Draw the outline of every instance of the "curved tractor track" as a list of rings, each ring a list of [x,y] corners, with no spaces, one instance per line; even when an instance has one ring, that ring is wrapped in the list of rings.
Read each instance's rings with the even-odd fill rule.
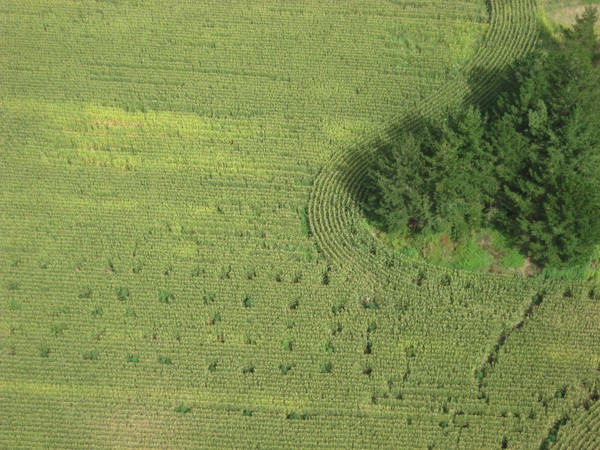
[[[418,263],[407,260],[385,248],[367,232],[357,229],[361,213],[357,205],[364,194],[361,189],[366,175],[365,169],[377,152],[376,138],[386,131],[391,137],[403,130],[414,129],[420,117],[436,117],[444,108],[469,98],[482,105],[490,104],[501,80],[498,74],[517,58],[532,50],[538,39],[540,26],[537,2],[533,0],[490,0],[490,27],[473,59],[465,69],[460,79],[447,82],[409,114],[384,124],[357,142],[353,148],[337,152],[316,177],[308,206],[308,214],[311,230],[321,251],[338,265],[364,275],[369,281],[377,284],[380,279],[393,279],[393,273],[404,266],[416,267]],[[427,270],[436,270],[432,266]]]

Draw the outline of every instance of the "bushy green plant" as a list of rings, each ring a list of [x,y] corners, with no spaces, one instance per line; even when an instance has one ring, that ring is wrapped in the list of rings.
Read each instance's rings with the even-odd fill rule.
[[[124,287],[120,287],[117,291],[116,296],[117,294],[117,299],[121,301],[124,301],[128,299],[130,295],[130,293],[128,289]]]
[[[91,351],[83,354],[83,359],[86,360],[90,360],[95,361],[98,359],[99,355],[100,354],[96,351]]]
[[[160,302],[166,304],[170,303],[173,299],[174,297],[170,292],[165,289],[160,289],[159,293],[158,294],[158,298]]]

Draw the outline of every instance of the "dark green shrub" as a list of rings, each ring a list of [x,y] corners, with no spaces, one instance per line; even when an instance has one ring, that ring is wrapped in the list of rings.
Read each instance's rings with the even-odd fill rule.
[[[344,310],[345,309],[344,305],[340,304],[336,304],[338,305],[334,305],[331,310],[333,314],[333,315],[337,315],[341,314]]]
[[[215,372],[217,368],[218,362],[219,361],[214,360],[209,364],[208,369],[209,372]]]
[[[246,308],[251,308],[253,305],[253,300],[251,296],[249,295],[245,295],[243,299],[243,306]]]
[[[366,296],[361,300],[361,304],[364,309],[371,310],[376,310],[380,308],[380,306],[378,302],[374,299],[368,296]]]
[[[323,345],[323,349],[328,353],[334,353],[335,351],[335,349],[332,341],[329,341]]]
[[[328,361],[329,362],[323,362],[320,366],[320,372],[323,373],[331,373],[333,368],[333,364],[332,363]]]
[[[50,349],[46,344],[40,344],[38,347],[39,356],[44,357],[42,358],[47,358],[49,357]]]
[[[173,300],[174,296],[166,290],[162,288],[159,292],[158,297],[160,302],[166,304],[170,303]]]
[[[158,358],[158,362],[161,364],[166,365],[171,365],[172,363],[172,362],[171,358],[163,356],[159,356]]]
[[[367,328],[367,334],[369,334],[374,333],[377,329],[378,327],[376,322],[375,321],[371,321],[373,322],[370,322]]]
[[[219,322],[221,322],[221,313],[219,312],[217,312],[209,322],[210,325],[214,325]]]
[[[128,355],[127,358],[127,362],[132,363],[138,363],[140,362],[140,358],[138,356],[132,355]]]
[[[280,371],[282,375],[286,375],[288,372],[292,370],[293,366],[293,364],[281,364],[279,367]]]
[[[191,407],[184,404],[180,404],[176,409],[176,412],[183,414],[186,414],[190,412],[192,408]]]
[[[119,301],[124,301],[128,299],[130,294],[128,289],[123,287],[122,287],[118,289],[116,294]]]
[[[555,398],[563,398],[566,396],[567,390],[567,386],[563,386],[555,392]]]
[[[208,292],[203,295],[203,303],[204,305],[208,305],[215,302],[216,298],[216,294],[212,292]]]
[[[292,351],[293,345],[293,341],[289,339],[287,339],[282,342],[282,348],[287,351]]]
[[[21,305],[15,300],[11,300],[10,304],[10,308],[12,311],[16,311],[21,309]]]
[[[231,265],[227,265],[229,266],[223,266],[220,271],[219,275],[219,279],[222,280],[230,279],[232,270]]]

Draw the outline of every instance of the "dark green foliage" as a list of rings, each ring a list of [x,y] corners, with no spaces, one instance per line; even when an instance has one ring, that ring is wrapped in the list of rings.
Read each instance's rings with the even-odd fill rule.
[[[217,368],[218,361],[214,360],[216,361],[213,361],[209,364],[208,369],[209,372],[215,372]]]
[[[331,373],[333,366],[331,362],[325,362],[320,365],[320,372],[323,373]]]
[[[11,300],[10,304],[10,308],[12,311],[16,311],[21,309],[21,305],[15,300]]]
[[[86,360],[90,360],[95,361],[97,360],[99,355],[97,351],[91,351],[84,354],[83,355],[83,359]]]
[[[243,411],[242,409],[242,415],[246,417],[252,417],[253,413],[253,411],[248,409],[244,409]]]
[[[535,51],[515,63],[504,83],[506,90],[500,93],[489,122],[473,107],[449,114],[448,119],[438,123],[425,123],[395,140],[381,144],[379,156],[370,170],[365,209],[375,222],[388,231],[410,234],[418,231],[449,234],[455,242],[468,236],[470,231],[480,229],[486,222],[494,225],[539,265],[556,268],[567,264],[589,263],[593,249],[600,239],[600,94],[599,44],[593,29],[598,15],[595,9],[588,8],[571,30],[565,30],[563,41],[548,44],[545,49]]]
[[[368,296],[366,296],[361,300],[361,304],[364,309],[371,310],[376,310],[380,308],[380,306],[378,302],[374,299]]]
[[[140,358],[138,356],[134,355],[128,355],[127,358],[127,362],[134,363],[138,363],[140,362]]]
[[[299,300],[297,299],[290,303],[289,307],[288,307],[290,311],[294,311],[297,310],[300,304]]]
[[[138,261],[131,269],[132,273],[137,274],[141,273],[143,268],[143,264],[142,263]]]
[[[242,302],[244,307],[249,309],[250,308],[252,307],[254,302],[252,297],[249,295],[245,295]]]
[[[287,339],[282,342],[282,348],[287,351],[292,351],[293,347],[293,341],[289,339]]]
[[[563,398],[566,396],[567,390],[567,386],[563,386],[555,392],[555,398]]]
[[[373,321],[371,321],[367,327],[367,334],[373,333],[377,330],[378,326],[377,327],[377,322]]]
[[[48,358],[50,353],[50,348],[45,344],[40,344],[38,348],[39,356],[43,357],[44,358]]]
[[[564,42],[553,46],[547,50],[533,53],[517,64],[511,73],[509,83],[516,88],[501,95],[495,112],[497,119],[492,126],[490,141],[498,162],[496,172],[501,187],[496,201],[499,214],[496,219],[499,226],[539,264],[557,266],[569,262],[584,262],[589,258],[592,248],[600,239],[600,223],[597,219],[600,207],[600,72],[592,65],[597,42],[593,29],[597,14],[588,9],[571,31],[566,31]]]
[[[567,415],[565,415],[556,421],[549,431],[547,436],[540,446],[540,450],[547,450],[553,446],[557,439],[559,430],[561,426],[563,426],[568,422],[569,418]]]
[[[203,303],[204,305],[208,305],[212,303],[216,300],[216,294],[211,292],[210,292],[203,294]]]
[[[162,288],[159,292],[158,297],[160,302],[166,304],[170,303],[173,300],[174,296],[166,290]]]
[[[280,371],[282,375],[286,375],[288,372],[292,370],[293,366],[293,364],[281,364],[279,367]]]
[[[189,413],[190,412],[192,408],[191,407],[184,404],[180,404],[176,409],[176,412],[183,414]]]
[[[128,289],[123,287],[122,287],[118,289],[116,294],[119,301],[124,301],[128,299],[130,294]]]
[[[219,279],[221,280],[230,279],[231,275],[231,271],[232,269],[230,265],[226,266],[223,266],[220,271],[219,275]]]
[[[344,310],[344,305],[340,304],[336,304],[338,305],[334,305],[331,310],[333,314],[333,315],[337,315],[341,314]]]
[[[291,420],[307,420],[308,418],[308,414],[305,413],[291,412],[286,415],[286,419]]]
[[[222,318],[221,317],[221,313],[219,312],[217,312],[209,322],[210,325],[214,325],[217,323],[221,322]]]
[[[205,269],[200,267],[201,266],[197,266],[192,269],[191,274],[192,277],[199,277],[200,275],[205,273]]]
[[[302,234],[307,237],[310,237],[310,230],[308,220],[307,212],[307,208],[303,207],[298,210],[299,218],[300,218]]]
[[[172,362],[171,358],[163,356],[159,356],[158,358],[158,362],[161,364],[166,365],[171,365],[172,363]]]
[[[395,141],[383,143],[380,148],[380,155],[369,173],[369,180],[372,187],[365,205],[367,212],[387,230],[445,232],[457,238],[466,234],[470,228],[478,228],[483,224],[484,208],[490,203],[495,187],[492,171],[494,162],[484,140],[484,120],[476,109],[469,108],[464,111],[451,113],[448,120],[437,123],[425,123],[414,131],[405,133]]]

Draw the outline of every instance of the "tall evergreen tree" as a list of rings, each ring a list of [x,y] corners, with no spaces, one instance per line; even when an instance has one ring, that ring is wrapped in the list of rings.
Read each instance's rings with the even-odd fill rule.
[[[540,264],[558,265],[571,261],[585,261],[592,247],[600,241],[600,167],[598,163],[600,155],[600,73],[593,63],[597,42],[593,27],[597,14],[588,9],[572,29],[565,33],[564,42],[548,50],[535,52],[515,67],[511,82],[518,87],[514,92],[507,92],[500,96],[496,112],[498,117],[491,128],[489,138],[498,161],[496,173],[502,189],[497,197],[498,223]]]
[[[366,209],[388,230],[447,232],[456,239],[468,233],[469,229],[480,227],[483,221],[484,211],[491,200],[495,184],[493,177],[491,154],[482,138],[484,131],[484,122],[478,111],[469,107],[465,112],[451,114],[447,121],[439,123],[429,123],[382,146],[379,156],[369,174],[373,188],[367,198]]]

